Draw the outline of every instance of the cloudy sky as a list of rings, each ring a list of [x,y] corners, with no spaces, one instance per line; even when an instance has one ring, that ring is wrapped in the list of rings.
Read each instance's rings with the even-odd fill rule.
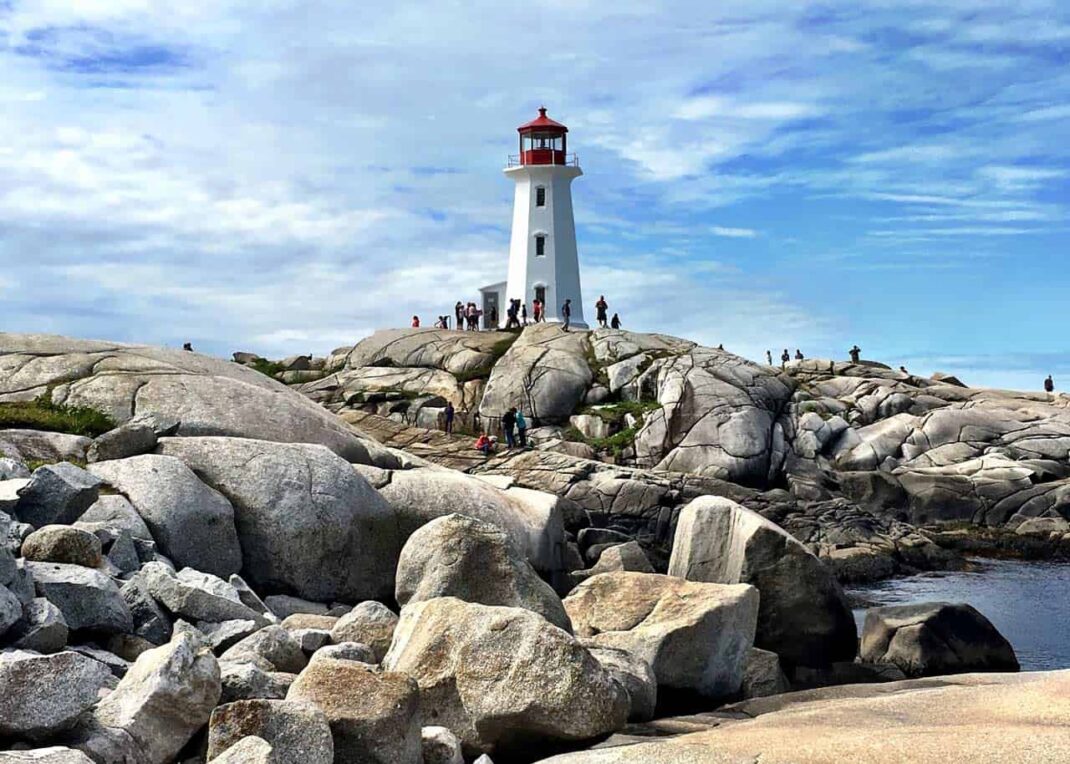
[[[380,327],[405,325],[414,312],[429,319],[505,274],[513,184],[500,173],[520,125],[543,103],[565,124],[586,173],[573,188],[586,300],[605,294],[628,328],[679,334],[760,358],[767,347],[841,358],[856,341],[867,356],[919,372],[955,371],[972,383],[1036,388],[1048,371],[1070,386],[1070,341],[1066,332],[1070,267],[1070,10],[1063,0],[939,0],[676,2],[569,0],[363,3],[310,0],[0,0],[0,328],[173,345],[189,340],[202,351],[325,352]]]

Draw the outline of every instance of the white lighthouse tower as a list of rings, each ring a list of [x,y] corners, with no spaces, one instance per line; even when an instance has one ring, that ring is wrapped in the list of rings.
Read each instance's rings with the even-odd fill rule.
[[[489,300],[496,304],[499,325],[505,326],[510,300],[519,299],[526,305],[529,320],[533,319],[533,301],[537,299],[543,304],[547,322],[561,322],[561,308],[567,298],[571,300],[571,324],[578,328],[588,328],[584,320],[577,246],[571,194],[571,182],[582,174],[576,157],[567,153],[567,127],[547,117],[543,106],[537,118],[519,127],[519,155],[510,158],[505,174],[515,181],[515,190],[508,273],[503,292],[501,284],[484,289],[484,305]]]

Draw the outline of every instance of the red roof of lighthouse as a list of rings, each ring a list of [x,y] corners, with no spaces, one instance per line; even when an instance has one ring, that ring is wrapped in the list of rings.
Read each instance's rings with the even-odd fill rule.
[[[518,127],[518,132],[522,133],[538,130],[566,133],[568,129],[566,126],[553,120],[546,116],[547,111],[546,107],[539,107],[539,117]]]

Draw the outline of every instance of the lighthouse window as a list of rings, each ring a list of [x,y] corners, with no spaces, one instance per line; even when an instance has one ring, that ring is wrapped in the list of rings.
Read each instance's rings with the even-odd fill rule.
[[[545,243],[546,237],[541,235],[535,236],[535,252],[536,256],[545,256]]]
[[[544,207],[546,204],[546,191],[545,187],[536,187],[536,207]]]

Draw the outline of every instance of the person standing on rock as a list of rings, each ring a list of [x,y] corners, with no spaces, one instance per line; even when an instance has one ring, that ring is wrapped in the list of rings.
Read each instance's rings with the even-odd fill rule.
[[[455,416],[455,409],[452,403],[448,400],[444,411],[445,419],[445,433],[449,434],[453,434],[453,424]]]
[[[860,363],[860,355],[861,351],[859,347],[855,344],[849,352],[850,358],[852,363]]]
[[[454,307],[455,323],[455,329],[459,331],[464,328],[464,305],[461,301],[457,301]]]
[[[538,324],[542,318],[542,303],[537,297],[533,302],[533,313],[534,323]]]
[[[562,307],[561,311],[563,322],[563,331],[567,332],[570,331],[571,307],[571,299],[566,299]]]
[[[618,313],[614,313],[610,323],[611,328],[618,330],[621,328],[621,321]]]
[[[509,408],[502,417],[501,422],[501,426],[506,442],[507,449],[513,449],[515,446],[515,436],[514,429],[517,423],[516,408]]]
[[[412,322],[411,324],[412,328],[419,328],[420,326],[420,320],[418,316],[414,315],[412,318]]]
[[[801,352],[800,349],[797,348],[795,352],[795,357],[794,355],[795,360],[800,360],[798,361],[804,360],[804,356]]]
[[[767,365],[772,366],[773,362],[772,356],[770,350],[767,350],[766,353],[767,361]]]
[[[790,359],[790,355],[787,349],[788,348],[784,348],[781,356],[782,368],[786,367],[787,361],[788,363]]]
[[[527,430],[527,422],[521,410],[516,409],[515,419],[516,423],[519,446],[523,449],[527,449],[527,438],[526,434]]]
[[[1050,373],[1044,381],[1044,389],[1046,393],[1050,394],[1054,393],[1055,388],[1054,383],[1052,376]]]
[[[596,312],[596,318],[600,328],[607,328],[608,312],[608,305],[603,294],[595,304]]]
[[[491,329],[496,329],[498,325],[498,312],[496,307],[494,305],[490,308],[488,321]]]
[[[520,307],[520,311],[521,323],[522,327],[527,327],[528,323],[528,316],[527,312],[526,303],[522,302]]]

